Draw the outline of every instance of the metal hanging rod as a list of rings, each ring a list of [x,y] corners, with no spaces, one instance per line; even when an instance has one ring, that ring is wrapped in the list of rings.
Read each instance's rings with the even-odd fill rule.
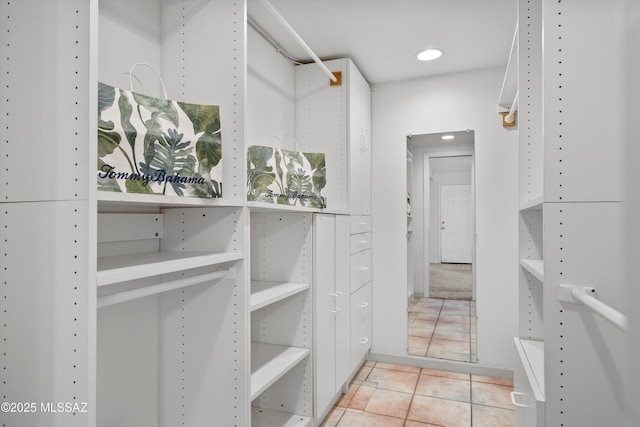
[[[579,286],[563,285],[561,283],[559,299],[562,301],[573,302],[578,302],[586,306],[623,331],[628,331],[628,321],[627,317],[618,311],[607,305],[595,297],[596,293],[595,288]]]
[[[518,107],[518,103],[519,91],[517,91],[515,95],[514,99],[511,105],[509,113],[505,116],[504,121],[507,123],[512,124],[515,119],[515,112],[517,111]]]
[[[316,62],[329,78],[332,81],[336,83],[337,79],[322,61],[304,41],[284,18],[273,6],[268,0],[260,0],[265,7],[298,43],[311,57]]]

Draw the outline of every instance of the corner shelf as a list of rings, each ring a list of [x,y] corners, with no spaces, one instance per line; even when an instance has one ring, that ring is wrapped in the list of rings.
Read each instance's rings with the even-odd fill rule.
[[[309,289],[309,284],[292,282],[258,281],[251,281],[250,311],[254,311],[284,299],[288,297]]]
[[[251,414],[252,422],[261,427],[307,427],[311,425],[311,418],[309,417],[293,414],[283,412],[264,409],[260,408],[252,407]]]
[[[109,285],[126,281],[172,273],[200,267],[211,266],[227,262],[241,260],[244,254],[235,252],[225,253],[195,252],[180,252],[160,251],[156,252],[99,257],[97,261],[97,269],[96,280],[97,286]]]
[[[529,272],[535,277],[542,282],[544,282],[544,261],[536,259],[520,259],[520,264],[523,268]]]
[[[250,399],[253,400],[310,354],[310,349],[271,344],[251,342],[251,395]]]
[[[514,338],[515,345],[519,356],[525,369],[526,374],[533,391],[535,399],[539,402],[545,402],[544,366],[544,342],[517,338]]]

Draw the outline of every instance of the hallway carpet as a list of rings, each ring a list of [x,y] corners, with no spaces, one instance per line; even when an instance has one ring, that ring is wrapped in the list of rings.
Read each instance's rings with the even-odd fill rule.
[[[472,264],[449,264],[445,263],[441,264],[430,263],[429,288],[429,297],[434,298],[472,300]]]

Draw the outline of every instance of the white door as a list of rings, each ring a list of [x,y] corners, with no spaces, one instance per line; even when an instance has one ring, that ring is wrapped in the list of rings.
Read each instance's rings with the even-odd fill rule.
[[[441,262],[446,263],[472,263],[472,222],[471,185],[442,185],[440,205],[441,213]]]

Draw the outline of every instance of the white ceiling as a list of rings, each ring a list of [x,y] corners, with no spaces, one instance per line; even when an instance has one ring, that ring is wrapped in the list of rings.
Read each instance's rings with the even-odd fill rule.
[[[516,2],[512,0],[268,0],[321,59],[329,59],[347,57],[351,58],[370,83],[374,84],[491,67],[506,67],[516,23]],[[248,15],[287,51],[292,56],[305,62],[312,62],[311,58],[283,28],[262,4],[260,0],[248,0]],[[425,47],[436,47],[444,50],[444,56],[438,60],[430,62],[421,62],[415,59],[416,53]]]

